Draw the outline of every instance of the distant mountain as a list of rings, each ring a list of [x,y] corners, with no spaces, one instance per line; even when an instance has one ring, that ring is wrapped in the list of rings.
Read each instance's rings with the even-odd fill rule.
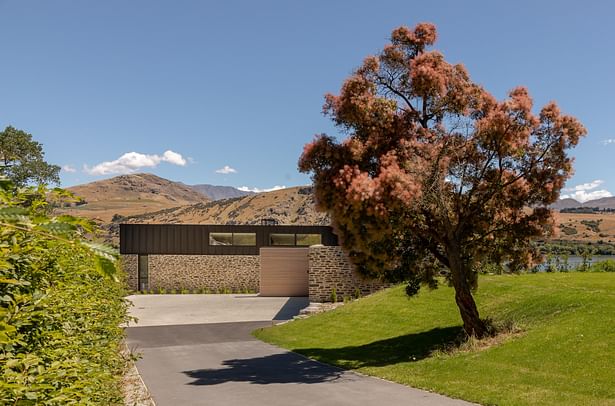
[[[604,197],[606,198],[602,198],[593,200],[583,203],[583,207],[595,207],[601,209],[615,209],[615,197]]]
[[[112,178],[67,188],[72,192],[83,199],[83,204],[61,210],[71,214],[91,218],[104,223],[110,222],[115,215],[124,216],[137,214],[210,201],[207,197],[190,187],[180,182],[175,182],[147,173],[134,174],[117,176]]]
[[[561,199],[552,205],[551,204],[551,208],[558,210],[576,208],[585,207],[589,208],[608,209],[615,209],[615,197],[607,197],[603,198],[587,201],[582,203],[574,199],[569,198]]]
[[[555,203],[551,205],[551,208],[557,210],[573,208],[579,207],[583,206],[581,205],[583,204],[574,199],[570,198],[566,198],[564,199],[560,199]]]
[[[190,187],[197,191],[201,193],[213,201],[246,196],[256,194],[253,192],[247,191],[243,191],[233,187],[227,186],[222,186],[206,184],[198,184],[196,185],[191,185]]]

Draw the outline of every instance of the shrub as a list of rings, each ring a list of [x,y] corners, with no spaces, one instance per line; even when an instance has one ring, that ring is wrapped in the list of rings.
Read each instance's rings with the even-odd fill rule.
[[[337,301],[337,294],[335,286],[334,288],[333,286],[330,297],[331,301],[331,302],[336,303]]]
[[[126,363],[119,350],[123,337],[122,323],[126,321],[127,303],[123,298],[126,292],[115,265],[116,256],[113,250],[84,240],[82,235],[96,231],[88,221],[68,216],[50,217],[44,197],[47,193],[43,188],[18,190],[4,180],[0,181],[0,404],[118,404],[122,402],[120,380]]]
[[[595,272],[615,272],[615,260],[613,260],[609,259],[592,264],[590,268],[590,271]]]

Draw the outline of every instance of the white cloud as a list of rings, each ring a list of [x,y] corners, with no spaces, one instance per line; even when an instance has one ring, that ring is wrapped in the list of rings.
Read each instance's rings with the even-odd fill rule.
[[[73,173],[77,172],[77,170],[74,166],[70,165],[65,165],[62,167],[62,171],[69,173]]]
[[[576,187],[564,189],[562,190],[566,192],[584,191],[591,190],[596,188],[605,182],[602,180],[594,180],[594,181],[575,186]]]
[[[170,150],[168,150],[163,153],[162,160],[163,161],[176,165],[181,166],[185,166],[187,162],[186,159],[183,158],[181,154],[175,152]]]
[[[611,138],[612,139],[607,139],[602,141],[603,145],[615,144],[615,139]]]
[[[242,186],[237,188],[238,190],[257,193],[274,191],[287,188],[285,187],[287,186],[279,185],[272,186],[274,187],[264,189],[254,188],[250,188],[246,186]]]
[[[174,165],[185,166],[187,162],[185,158],[180,154],[171,150],[167,150],[162,155],[152,154],[144,154],[136,152],[129,152],[124,154],[115,160],[102,162],[92,167],[84,165],[84,171],[91,175],[127,174],[135,172],[142,168],[152,168],[157,166],[162,162],[166,162]]]
[[[591,182],[578,185],[572,188],[568,188],[563,190],[565,192],[570,192],[561,196],[562,199],[567,198],[572,198],[582,203],[592,200],[607,197],[613,196],[608,190],[602,189],[594,190],[605,182],[602,180],[595,180]]]
[[[225,167],[215,170],[215,173],[222,174],[226,174],[237,173],[237,170],[227,165],[223,166]]]

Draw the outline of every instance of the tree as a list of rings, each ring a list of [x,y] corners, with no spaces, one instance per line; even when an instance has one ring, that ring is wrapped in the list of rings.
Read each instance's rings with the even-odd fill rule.
[[[30,183],[43,184],[53,183],[58,184],[59,178],[60,166],[48,164],[44,159],[44,153],[41,144],[32,139],[32,135],[8,125],[4,131],[0,132],[0,175],[6,177],[12,181],[18,186],[24,186]]]
[[[506,262],[511,270],[519,270],[536,260],[539,254],[530,245],[529,238],[552,232],[553,222],[548,205],[557,200],[560,191],[571,172],[572,161],[566,153],[587,132],[575,118],[561,114],[555,102],[547,103],[536,116],[532,111],[532,100],[524,87],[515,87],[501,103],[480,86],[472,82],[464,66],[448,64],[440,52],[426,49],[436,41],[436,26],[422,22],[414,28],[400,27],[392,32],[390,43],[378,55],[367,57],[362,64],[344,83],[338,96],[326,95],[323,110],[348,137],[341,143],[323,133],[306,145],[299,161],[299,170],[311,173],[319,208],[328,212],[342,244],[361,273],[391,280],[408,279],[416,275],[433,284],[435,275],[443,271],[455,290],[455,299],[467,334],[482,337],[488,334],[488,328],[480,316],[471,291],[477,287],[477,265],[488,262]]]

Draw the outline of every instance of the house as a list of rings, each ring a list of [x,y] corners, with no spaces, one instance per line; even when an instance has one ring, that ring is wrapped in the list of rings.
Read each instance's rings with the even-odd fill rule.
[[[128,282],[130,290],[169,290],[173,289],[204,290],[215,292],[259,292],[261,296],[309,296],[311,301],[329,301],[334,288],[338,298],[368,294],[382,287],[382,282],[362,279],[354,270],[347,257],[338,244],[338,240],[331,227],[325,226],[291,225],[279,225],[269,223],[260,225],[127,224],[120,224],[120,252],[122,256],[122,265],[128,276]]]

